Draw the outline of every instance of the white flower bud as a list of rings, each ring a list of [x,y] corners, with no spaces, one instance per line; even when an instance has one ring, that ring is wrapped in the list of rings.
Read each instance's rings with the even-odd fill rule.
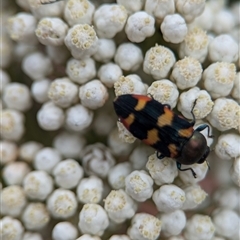
[[[88,234],[82,234],[84,235],[80,235],[82,236],[76,239],[77,240],[102,240],[97,236],[92,236]]]
[[[58,46],[46,45],[46,53],[52,61],[54,63],[57,65],[65,65],[67,61],[71,55],[69,51],[65,45]],[[61,70],[63,70],[62,67]]]
[[[1,131],[0,134],[3,140],[4,139],[9,140],[16,141],[20,140],[25,131],[24,122],[24,116],[22,113],[15,110],[7,109],[3,110],[2,110],[0,114],[1,116],[0,127]]]
[[[25,232],[23,236],[22,240],[43,240],[42,235],[40,233],[32,232]]]
[[[53,143],[54,148],[58,150],[58,151],[63,157],[68,158],[78,158],[80,153],[82,150],[86,142],[84,138],[77,133],[72,133],[64,131],[60,133],[54,138]]]
[[[170,14],[166,16],[165,16],[162,23],[161,24],[160,28],[163,35],[164,40],[167,42],[173,43],[175,44],[179,43],[183,41],[187,33],[188,29],[186,23],[184,19],[181,15],[177,14]]]
[[[77,104],[67,109],[66,114],[65,122],[67,128],[75,132],[80,132],[87,128],[92,122],[93,116],[93,112],[80,104]]]
[[[232,239],[233,236],[238,233],[239,229],[239,224],[240,222],[238,214],[234,211],[226,208],[217,208],[219,209],[215,209],[212,215],[213,215],[213,222],[215,226],[216,230],[216,234],[229,239]]]
[[[122,70],[129,71],[136,71],[140,66],[142,64],[143,58],[142,52],[140,48],[134,44],[132,43],[123,43],[119,45],[115,54],[114,59],[115,63],[119,65]]]
[[[134,149],[130,156],[129,155],[129,160],[131,164],[133,169],[136,170],[142,170],[146,169],[146,165],[149,155],[153,153],[154,150],[151,147],[144,144],[141,144],[135,148]]]
[[[144,4],[145,1],[143,0],[133,0],[135,1],[129,0],[131,1],[127,0],[117,0],[116,2],[119,4],[124,6],[128,12],[128,13],[132,13],[137,12],[141,10],[143,8]],[[112,238],[111,240],[113,240]],[[123,238],[122,240],[124,240]]]
[[[52,239],[55,240],[69,240],[76,239],[78,234],[78,232],[76,228],[72,223],[68,222],[58,222],[54,227],[52,231]]]
[[[120,66],[111,62],[104,64],[99,68],[98,72],[98,76],[101,82],[105,85],[110,88],[113,87],[114,83],[122,76],[122,69],[119,67]]]
[[[170,71],[176,60],[174,55],[172,51],[164,46],[160,46],[156,45],[156,46],[151,48],[146,52],[143,65],[143,69],[145,73],[149,74],[155,79],[160,79],[165,78],[169,75]]]
[[[105,230],[109,225],[109,222],[108,217],[105,211],[101,206],[97,204],[89,203],[90,204],[85,204],[79,214],[79,219],[78,226],[81,232],[84,233],[88,233],[93,235],[102,236]]]
[[[233,128],[238,129],[240,125],[239,119],[240,113],[240,107],[237,102],[231,99],[223,98],[217,98],[219,99],[215,100],[213,109],[211,113],[207,116],[207,119],[213,127],[217,128],[220,131],[225,131]]]
[[[53,174],[55,181],[56,185],[65,189],[70,189],[76,187],[80,180],[83,176],[83,170],[82,168],[76,160],[71,159],[67,159],[58,163],[53,170],[52,174]]]
[[[75,195],[72,191],[64,189],[56,189],[49,197],[47,200],[47,207],[52,217],[60,219],[66,219],[72,216],[76,213],[78,205],[77,200]]]
[[[14,54],[14,59],[19,62],[21,62],[25,56],[26,57],[29,53],[30,54],[34,52],[37,52],[38,49],[37,48],[38,45],[30,45],[26,43],[17,43],[15,46],[13,54]]]
[[[99,203],[102,199],[102,198],[104,187],[103,183],[101,179],[95,176],[91,176],[88,178],[83,178],[78,185],[77,188],[76,193],[77,191],[77,197],[80,202],[85,203]]]
[[[69,25],[72,26],[79,23],[83,24],[87,24],[91,25],[92,23],[92,19],[95,8],[95,7],[90,1],[86,0],[79,1],[77,0],[71,0],[66,3],[64,11],[64,18]]]
[[[51,82],[49,79],[44,79],[34,82],[33,83],[31,86],[31,92],[34,99],[36,101],[39,103],[44,103],[48,101],[48,92]]]
[[[208,55],[211,62],[219,62],[217,61],[233,63],[237,61],[238,57],[238,45],[231,36],[226,34],[223,34],[216,37],[210,42],[209,47],[209,51]]]
[[[115,165],[115,160],[112,156],[109,149],[104,145],[100,143],[94,143],[96,144],[89,145],[83,149],[81,153],[82,163],[84,169],[88,175],[96,175],[102,178],[106,177],[111,167]]]
[[[109,95],[107,89],[99,80],[95,79],[83,85],[79,88],[79,97],[83,106],[84,106],[91,109],[95,109],[99,108],[103,106],[107,100]]]
[[[181,234],[182,231],[186,225],[186,218],[185,213],[181,210],[178,210],[168,213],[158,215],[162,222],[162,231],[165,236],[169,236]]]
[[[12,142],[8,141],[1,141],[0,144],[0,164],[3,165],[13,162],[17,159],[18,155],[18,148],[16,144]]]
[[[225,9],[221,9],[221,11],[216,11],[214,15],[212,30],[218,35],[222,33],[227,33],[231,31],[234,27],[235,23],[234,14],[233,16],[232,12],[227,9],[223,8]],[[229,47],[232,47],[232,45],[229,45]]]
[[[226,208],[234,210],[239,208],[239,201],[240,193],[238,188],[227,186],[229,187],[224,187],[216,189],[215,193],[214,191],[213,199],[214,201],[219,207]]]
[[[20,146],[19,153],[21,159],[29,163],[33,163],[32,162],[35,157],[35,156],[37,153],[43,146],[42,144],[34,141],[29,141],[24,143]]]
[[[196,27],[194,28],[189,30],[186,36],[185,37],[184,41],[180,43],[179,52],[179,57],[182,59],[186,56],[192,57],[196,59],[201,63],[204,62],[205,59],[208,53],[208,48],[209,42],[207,34],[200,28]]]
[[[50,219],[49,213],[47,209],[46,208],[45,204],[41,203],[29,203],[25,209],[22,215],[22,220],[26,229],[29,230],[39,230],[43,228],[49,223]]]
[[[36,35],[38,38],[39,42],[45,45],[59,46],[64,44],[64,39],[67,33],[68,27],[66,23],[59,18],[52,18],[48,17],[46,18],[42,18],[38,23],[38,25],[35,31]]]
[[[153,181],[151,177],[144,171],[138,171],[136,170],[132,172],[125,178],[125,187],[126,193],[130,195],[133,199],[139,202],[141,202],[145,201],[151,197],[153,192]]]
[[[173,109],[176,105],[178,100],[179,93],[177,87],[174,83],[167,79],[163,79],[161,80],[157,80],[152,82],[151,86],[148,88],[147,93],[149,94],[156,100],[162,104],[169,104]]]
[[[35,31],[37,22],[35,17],[29,13],[21,12],[8,19],[8,31],[10,36],[14,41],[27,43],[30,44],[35,44],[37,43],[37,39],[35,35]]]
[[[40,52],[32,52],[34,53],[29,53],[29,54],[25,56],[22,62],[22,69],[24,73],[28,76],[34,81],[40,80],[45,78],[48,75],[52,73],[53,69],[53,67],[50,59],[42,53]]]
[[[112,188],[117,190],[123,188],[121,189],[125,188],[125,179],[131,172],[131,166],[129,162],[122,162],[124,163],[119,163],[111,168],[108,174],[108,181]]]
[[[59,152],[56,149],[48,147],[46,147],[42,149],[38,151],[39,152],[35,155],[33,164],[37,170],[42,170],[48,172],[46,173],[51,173],[53,169],[57,164],[57,163],[61,161],[61,157]]]
[[[126,24],[125,31],[129,40],[132,42],[134,42],[138,43],[144,41],[147,37],[151,37],[154,33],[155,32],[155,28],[154,23],[155,25],[155,19],[145,11],[137,11],[129,17]],[[132,1],[127,1],[130,2]]]
[[[146,94],[146,87],[139,76],[135,74],[131,74],[129,75],[125,76],[127,77],[122,76],[114,83],[115,95],[118,96],[125,94],[129,94],[133,93],[138,94],[142,94],[142,95]]]
[[[231,160],[232,158],[236,158],[240,156],[240,150],[239,146],[240,142],[240,138],[239,134],[232,133],[228,133],[226,134],[221,134],[218,139],[215,148],[215,152],[218,157],[224,160]]]
[[[25,85],[20,83],[18,83],[12,82],[14,83],[9,83],[4,89],[3,96],[3,100],[6,105],[7,108],[9,108],[24,112],[25,111],[29,110],[32,104],[32,100],[30,94],[29,88]]]
[[[11,185],[13,186],[9,186],[2,189],[1,194],[1,215],[6,215],[14,217],[19,217],[25,207],[27,203],[27,201],[26,196],[22,187],[15,185]]]
[[[126,235],[113,235],[108,239],[111,240],[130,240],[130,238]]]
[[[37,19],[40,19],[46,17],[61,17],[62,15],[65,4],[64,1],[60,1],[53,4],[42,4],[45,3],[49,3],[55,0],[28,0],[30,8],[30,10]]]
[[[95,31],[93,27],[87,24],[76,24],[70,29],[69,30],[65,38],[65,44],[70,51],[73,57],[80,60],[92,56],[97,50],[98,37],[97,36]]]
[[[112,39],[108,39],[102,38],[98,40],[98,45],[96,53],[93,56],[93,57],[96,61],[101,62],[107,63],[108,62],[114,57],[116,50],[116,44],[114,40]]]
[[[158,239],[159,236],[161,231],[161,221],[157,218],[149,214],[145,213],[138,213],[132,218],[131,225],[127,231],[129,237],[133,240],[154,240]]]
[[[53,182],[52,178],[49,174],[44,171],[32,171],[26,175],[23,181],[23,187],[25,192],[29,199],[34,200],[44,201],[49,195],[53,190],[54,185]]]
[[[186,199],[184,191],[180,188],[175,185],[171,184],[167,185],[164,185],[154,192],[152,198],[158,210],[158,211],[168,213],[182,208],[184,203]]]
[[[80,60],[79,60],[72,58],[68,60],[66,68],[66,72],[68,76],[72,81],[77,83],[79,84],[83,84],[87,82],[96,76],[96,69],[95,62],[92,58],[88,58]]]
[[[213,98],[216,98],[228,96],[232,89],[234,84],[234,82],[236,75],[236,68],[234,64],[233,63],[221,62],[217,62],[210,65],[204,70],[203,74],[204,86],[205,88]]]
[[[117,223],[121,223],[132,217],[135,214],[137,207],[133,200],[126,194],[124,190],[120,189],[121,190],[112,190],[108,195],[105,200],[104,205],[104,207],[109,217],[113,222]]]
[[[199,205],[206,199],[207,195],[207,193],[198,185],[192,185],[185,188],[184,189],[185,194],[186,198],[186,201],[184,202],[183,209],[186,210],[193,209],[197,207]]]
[[[125,133],[127,130],[124,126],[125,130],[124,129],[122,133],[121,129],[119,129],[119,132],[117,128],[115,128],[111,131],[108,137],[108,145],[111,149],[112,153],[116,156],[126,156],[131,152],[132,148],[132,146],[128,143],[131,143],[131,141],[128,134],[127,135],[125,134],[123,139],[121,135]],[[119,124],[119,122],[116,123]],[[135,141],[135,138],[134,139]]]
[[[122,30],[124,26],[127,19],[127,12],[123,5],[116,4],[103,4],[95,11],[94,16],[94,26],[96,29],[97,33],[100,38],[113,38],[116,34]]]
[[[196,1],[190,0],[176,0],[175,5],[176,3],[176,8],[177,12],[183,16],[185,18],[186,22],[191,22],[204,11],[205,4],[205,0],[200,0]]]
[[[24,162],[16,161],[18,162],[13,162],[6,165],[5,166],[3,169],[2,174],[4,181],[7,185],[13,185],[18,184],[16,185],[21,185],[24,178],[31,170],[28,164]]]
[[[176,82],[176,85],[182,90],[192,87],[196,86],[197,84],[200,80],[202,76],[202,67],[199,61],[198,60],[191,57],[183,57],[185,58],[178,61],[177,61],[173,67],[171,78],[172,81]]]
[[[187,240],[212,240],[212,238],[214,234],[215,228],[210,217],[205,215],[195,214],[187,222],[186,228],[185,229],[184,236],[186,239]]]
[[[192,116],[191,112],[194,101],[196,100],[196,104],[193,110],[193,113],[196,119],[202,119],[206,117],[212,110],[214,104],[208,92],[204,90],[201,90],[197,87],[195,87],[185,92],[182,92],[179,98],[178,105],[178,109],[186,119],[192,119]]]
[[[51,84],[49,88],[48,95],[49,99],[53,101],[57,106],[64,108],[68,107],[75,102],[76,102],[77,99],[78,87],[67,78],[57,78],[59,79],[55,79]]]
[[[4,236],[3,240],[7,239],[16,240],[22,240],[22,237],[24,232],[24,228],[19,220],[12,218],[8,216],[6,216],[1,219],[0,220],[0,236]]]
[[[232,166],[231,167],[230,173],[231,175],[232,180],[239,188],[240,186],[240,157],[236,157],[238,158],[235,158]]]
[[[195,18],[193,22],[193,26],[197,26],[205,30],[210,31],[212,29],[214,17],[215,17],[215,12],[218,10],[214,9],[214,12],[210,6],[209,2],[206,2],[204,10],[199,16]]]
[[[116,125],[115,120],[106,110],[106,112],[101,110],[94,118],[92,126],[95,133],[100,136],[107,136],[110,132],[115,126]],[[107,122],[109,124],[104,124]]]
[[[155,153],[150,156],[149,155],[148,161],[146,165],[146,167],[148,170],[155,183],[156,184],[160,186],[166,183],[172,183],[177,175],[178,175],[178,171],[177,169],[176,162],[170,158],[158,159],[156,155],[156,153]]]
[[[156,18],[160,21],[161,21],[165,18],[164,17],[175,12],[175,7],[174,0],[160,1],[150,0],[146,0],[145,7],[145,11]]]
[[[56,130],[58,129],[63,125],[64,121],[64,111],[59,107],[54,104],[55,103],[49,102],[44,103],[37,113],[37,120],[40,127],[45,130]]]

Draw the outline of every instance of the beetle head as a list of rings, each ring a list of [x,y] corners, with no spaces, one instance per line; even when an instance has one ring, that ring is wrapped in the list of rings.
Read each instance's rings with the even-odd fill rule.
[[[209,146],[208,148],[206,140],[205,138],[200,132],[196,131],[195,130],[192,136],[185,144],[182,149],[180,157],[176,160],[179,162],[183,164],[188,165],[196,163],[198,163],[200,164],[204,162],[208,155],[210,151]]]

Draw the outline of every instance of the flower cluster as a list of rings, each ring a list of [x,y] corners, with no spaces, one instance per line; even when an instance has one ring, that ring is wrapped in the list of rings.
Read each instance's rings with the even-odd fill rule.
[[[110,0],[106,1],[86,0],[17,0],[1,2],[1,31],[0,92],[2,96],[0,114],[0,160],[2,181],[0,187],[0,235],[2,240],[41,240],[45,239],[62,240],[234,240],[239,240],[239,221],[240,155],[240,38],[239,1],[227,6],[225,0]],[[136,141],[133,135],[117,121],[112,103],[115,96],[132,93],[151,96],[156,100],[167,105],[190,121],[192,105],[196,101],[193,112],[197,120],[194,128],[203,123],[208,123],[215,138],[209,138],[207,128],[202,132],[211,151],[206,163],[190,165],[198,177],[193,179],[191,171],[178,171],[175,159],[167,158],[159,159],[153,149]]]

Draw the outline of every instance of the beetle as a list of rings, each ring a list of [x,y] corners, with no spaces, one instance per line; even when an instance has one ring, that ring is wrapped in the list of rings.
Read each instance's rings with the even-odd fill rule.
[[[151,97],[143,95],[131,94],[126,94],[116,97],[113,103],[115,111],[120,121],[131,134],[153,148],[157,151],[157,157],[160,159],[167,157],[173,158],[176,160],[177,168],[181,171],[190,170],[196,179],[196,174],[192,168],[181,168],[181,164],[188,165],[196,163],[200,164],[204,162],[209,155],[210,149],[204,136],[200,132],[207,128],[208,130],[208,137],[213,137],[210,133],[210,129],[209,125],[205,124],[200,125],[197,129],[193,129],[195,122],[195,117],[193,112],[197,99],[195,101],[191,110],[193,120],[190,122],[182,116],[177,114],[172,111],[170,105],[166,104],[162,104]]]

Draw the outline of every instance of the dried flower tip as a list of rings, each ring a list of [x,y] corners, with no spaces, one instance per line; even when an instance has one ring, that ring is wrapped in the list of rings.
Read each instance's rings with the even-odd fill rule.
[[[155,240],[159,237],[161,230],[161,221],[157,218],[149,214],[145,213],[138,213],[132,218],[131,225],[130,227],[129,227],[127,232],[130,238],[133,239]]]
[[[71,52],[72,56],[77,59],[80,59],[87,58],[93,55],[97,50],[97,46],[98,38],[95,31],[94,31],[93,27],[87,24],[76,24],[70,29],[69,30],[66,37],[65,38],[65,43],[67,47]]]
[[[133,93],[138,94],[145,94],[146,92],[146,87],[139,76],[135,74],[130,74],[132,75],[127,75],[126,77],[122,76],[114,83],[115,95],[118,96],[125,94],[129,94]]]
[[[183,57],[185,58],[178,61],[177,61],[173,67],[172,73],[170,78],[172,79],[181,90],[196,86],[197,84],[200,80],[202,76],[202,67],[200,63],[197,59],[190,57]]]
[[[68,27],[66,23],[64,22],[59,18],[42,18],[38,23],[35,33],[38,38],[39,42],[40,42],[45,45],[59,46],[64,44],[64,39],[67,33]]]
[[[85,204],[80,212],[78,226],[81,232],[99,236],[102,236],[105,230],[109,225],[109,220],[106,212],[101,206],[97,204],[89,203],[90,204]]]
[[[215,100],[213,109],[211,113],[207,116],[208,121],[210,122],[212,126],[216,128],[220,131],[225,131],[233,128],[238,129],[240,124],[239,118],[240,114],[240,107],[237,102],[231,99],[223,98],[217,98],[219,99]]]
[[[132,199],[126,194],[124,190],[120,189],[121,190],[112,190],[108,195],[105,200],[104,205],[104,207],[109,216],[110,219],[116,223],[121,223],[132,217],[135,214],[136,210],[136,205]]]
[[[208,37],[205,31],[204,31],[200,28],[196,27],[194,28],[189,30],[183,42],[181,44],[180,42],[179,55],[180,58],[184,58],[186,56],[192,57],[196,59],[201,63],[204,61],[208,53],[208,48],[209,42]]]
[[[181,112],[184,117],[188,119],[192,119],[192,115],[190,111],[192,108],[194,102],[196,99],[196,104],[193,110],[194,115],[196,119],[202,119],[206,117],[212,110],[214,104],[208,92],[204,90],[200,90],[198,87],[194,87],[187,91],[182,93],[179,98],[178,106],[178,110]]]
[[[151,86],[148,88],[147,93],[151,95],[154,99],[158,101],[162,104],[169,104],[173,109],[176,105],[178,100],[179,93],[177,87],[174,83],[167,79],[161,79],[163,80],[159,80],[152,82]]]
[[[92,24],[92,18],[94,13],[95,7],[90,1],[86,0],[80,0],[82,1],[76,0],[68,0],[66,4],[64,10],[64,18],[69,25],[72,26],[76,24]]]
[[[154,79],[161,79],[167,77],[169,74],[170,70],[176,61],[173,52],[169,49],[163,46],[161,46],[156,45],[156,46],[151,48],[147,51],[145,56],[143,65],[143,69],[147,74],[151,74]]]
[[[178,174],[177,165],[176,167],[176,162],[169,158],[166,158],[166,157],[162,160],[160,162],[156,155],[156,153],[153,153],[155,154],[150,155],[147,162],[146,167],[148,169],[149,173],[153,179],[155,183],[156,184],[160,186],[166,183],[168,184],[173,182],[175,178]]]

